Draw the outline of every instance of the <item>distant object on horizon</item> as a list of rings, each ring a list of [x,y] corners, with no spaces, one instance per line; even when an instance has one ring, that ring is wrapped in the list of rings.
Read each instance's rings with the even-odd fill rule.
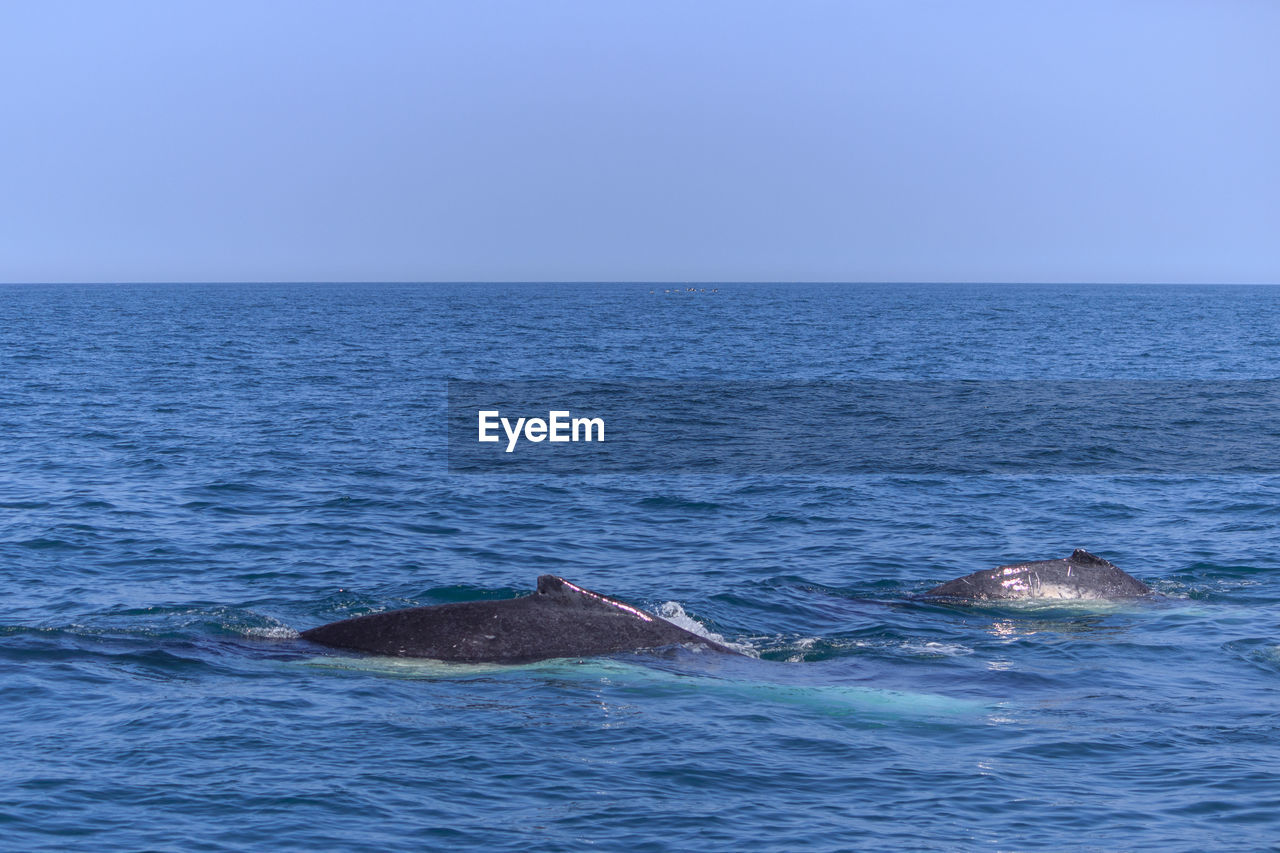
[[[1153,590],[1106,560],[1082,549],[1077,549],[1068,558],[1003,565],[993,569],[982,570],[937,586],[924,593],[924,597],[983,601],[988,600],[1099,600],[1130,599],[1152,594]]]
[[[625,603],[585,589],[554,575],[539,576],[535,593],[512,599],[453,603],[371,614],[324,625],[302,632],[301,638],[323,645],[386,656],[411,657],[470,663],[525,663],[554,658],[590,657],[650,650],[679,645],[737,655],[734,650]]]

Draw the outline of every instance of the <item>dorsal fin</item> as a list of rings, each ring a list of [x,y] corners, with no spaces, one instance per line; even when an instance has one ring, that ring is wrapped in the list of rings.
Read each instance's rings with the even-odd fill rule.
[[[1115,567],[1112,563],[1083,549],[1075,549],[1068,559],[1071,562],[1080,565],[1087,565],[1101,567]]]
[[[537,593],[545,595],[554,595],[558,593],[569,592],[567,582],[562,578],[554,575],[548,574],[537,577]]]
[[[578,586],[560,577],[553,575],[541,575],[537,581],[537,594],[553,598],[560,604],[572,604],[577,606],[600,607],[627,614],[644,622],[653,622],[655,617],[639,609],[617,600]]]

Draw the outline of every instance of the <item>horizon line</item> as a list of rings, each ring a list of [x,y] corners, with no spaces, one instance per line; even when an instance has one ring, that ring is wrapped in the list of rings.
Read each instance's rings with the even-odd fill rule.
[[[881,280],[769,279],[665,280],[576,278],[572,279],[370,279],[243,279],[67,280],[0,281],[0,286],[100,286],[161,285],[358,285],[385,284],[422,285],[545,285],[576,284],[660,286],[710,286],[756,284],[791,285],[836,285],[853,286],[876,285],[1021,285],[1040,286],[1063,285],[1110,286],[1278,286],[1280,281],[1117,281],[978,279],[934,280]]]

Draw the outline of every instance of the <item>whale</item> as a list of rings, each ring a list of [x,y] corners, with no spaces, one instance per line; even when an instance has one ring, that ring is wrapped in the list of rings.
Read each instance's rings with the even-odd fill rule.
[[[677,646],[733,655],[741,654],[723,644],[684,629],[660,617],[610,597],[585,589],[555,575],[542,575],[533,593],[510,599],[461,602],[403,609],[359,616],[302,631],[302,639],[328,647],[383,656],[421,658],[450,662],[520,664],[560,658],[584,658],[655,650]]]
[[[1076,549],[1070,556],[1061,559],[1043,560],[1004,565],[975,572],[934,587],[923,594],[924,598],[973,601],[1008,600],[1115,600],[1134,599],[1154,594],[1152,589],[1105,559],[1082,549]]]

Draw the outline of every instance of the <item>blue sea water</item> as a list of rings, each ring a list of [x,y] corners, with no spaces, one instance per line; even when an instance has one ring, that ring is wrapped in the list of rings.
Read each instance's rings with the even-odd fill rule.
[[[1280,843],[1280,479],[1274,465],[1189,473],[831,474],[657,472],[561,475],[449,473],[446,458],[446,383],[530,380],[1121,380],[1238,381],[1280,376],[1280,287],[724,284],[691,292],[660,285],[176,285],[11,286],[0,291],[0,846],[10,849],[452,849],[521,850],[1276,849]],[[498,667],[367,657],[310,646],[296,632],[346,616],[414,605],[521,594],[550,571],[743,647],[745,659],[684,652]],[[1162,592],[1161,600],[1129,605],[958,606],[912,598],[942,580],[1015,560],[1063,556],[1079,546],[1103,555]],[[1271,409],[1231,420],[1239,441],[1276,432]]]

